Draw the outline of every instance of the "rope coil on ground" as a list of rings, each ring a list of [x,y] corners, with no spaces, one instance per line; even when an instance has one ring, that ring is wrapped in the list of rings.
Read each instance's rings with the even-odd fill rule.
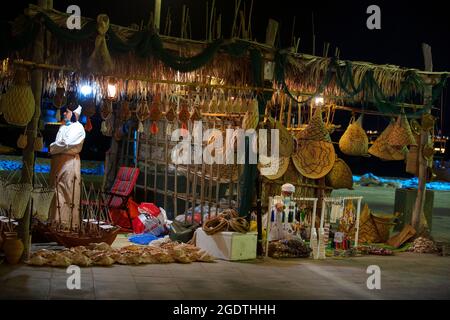
[[[219,232],[226,231],[234,231],[242,233],[248,232],[249,228],[249,224],[245,218],[239,217],[237,211],[231,209],[226,210],[218,216],[205,222],[203,225],[203,229],[207,235],[212,235]]]

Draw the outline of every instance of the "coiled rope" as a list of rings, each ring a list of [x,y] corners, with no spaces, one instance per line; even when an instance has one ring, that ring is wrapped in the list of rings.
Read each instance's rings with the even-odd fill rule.
[[[245,218],[239,217],[237,212],[232,209],[228,209],[216,217],[207,221],[203,225],[203,229],[207,235],[211,235],[219,232],[226,231],[233,231],[237,232],[244,233],[248,232],[249,228],[249,224]]]

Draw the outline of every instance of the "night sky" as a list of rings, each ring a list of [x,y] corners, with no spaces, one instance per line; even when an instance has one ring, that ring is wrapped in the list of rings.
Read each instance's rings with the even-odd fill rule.
[[[272,18],[281,23],[279,47],[290,47],[293,17],[296,16],[295,35],[301,37],[299,52],[312,53],[312,15],[313,13],[316,37],[316,54],[321,55],[324,41],[331,44],[329,55],[333,54],[336,46],[341,50],[341,59],[396,65],[423,69],[422,43],[425,42],[432,46],[434,71],[450,71],[450,21],[445,1],[369,1],[290,1],[284,0],[270,1],[254,0],[252,23],[253,37],[260,42],[264,41],[268,18]],[[108,14],[112,23],[126,26],[135,23],[140,24],[143,19],[145,23],[154,7],[154,0],[109,1],[105,0],[88,1],[68,0],[54,0],[54,8],[64,12],[68,5],[75,4],[80,6],[82,15],[94,18],[100,13]],[[162,0],[161,26],[164,26],[167,9],[170,5],[172,13],[172,36],[179,36],[182,7],[185,3],[190,9],[192,24],[193,39],[205,39],[205,16],[206,0]],[[216,0],[217,11],[222,14],[222,31],[225,38],[229,37],[234,13],[234,0]],[[369,16],[366,12],[367,6],[377,4],[381,9],[381,30],[369,30],[366,26],[366,21]],[[1,10],[0,17],[1,21],[10,20],[24,9],[29,1],[13,1],[9,10]],[[450,114],[448,100],[448,88],[444,93],[444,134],[450,135]],[[247,12],[251,1],[247,0]],[[212,0],[208,3],[211,7]]]

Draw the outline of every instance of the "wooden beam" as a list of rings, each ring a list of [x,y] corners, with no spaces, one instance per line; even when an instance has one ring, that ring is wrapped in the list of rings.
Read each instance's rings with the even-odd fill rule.
[[[430,135],[429,130],[422,129],[420,133],[420,143],[418,149],[419,168],[418,179],[418,186],[416,199],[412,215],[411,224],[416,230],[419,235],[422,231],[426,231],[422,229],[427,228],[424,212],[424,207],[426,196],[426,184],[428,165],[426,160],[423,155],[423,148],[428,142]],[[433,67],[431,47],[424,43],[422,47],[424,58],[425,69],[431,72]],[[425,89],[424,94],[424,106],[432,106],[432,84],[428,84]],[[431,114],[431,109],[426,109],[426,114]]]

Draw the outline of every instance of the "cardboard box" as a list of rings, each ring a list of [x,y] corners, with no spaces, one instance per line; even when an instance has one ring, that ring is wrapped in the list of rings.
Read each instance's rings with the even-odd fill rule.
[[[233,261],[256,259],[257,243],[257,232],[249,232],[245,234],[236,232],[219,232],[210,236],[205,233],[201,227],[196,230],[196,246],[204,250],[213,256],[219,259]]]

